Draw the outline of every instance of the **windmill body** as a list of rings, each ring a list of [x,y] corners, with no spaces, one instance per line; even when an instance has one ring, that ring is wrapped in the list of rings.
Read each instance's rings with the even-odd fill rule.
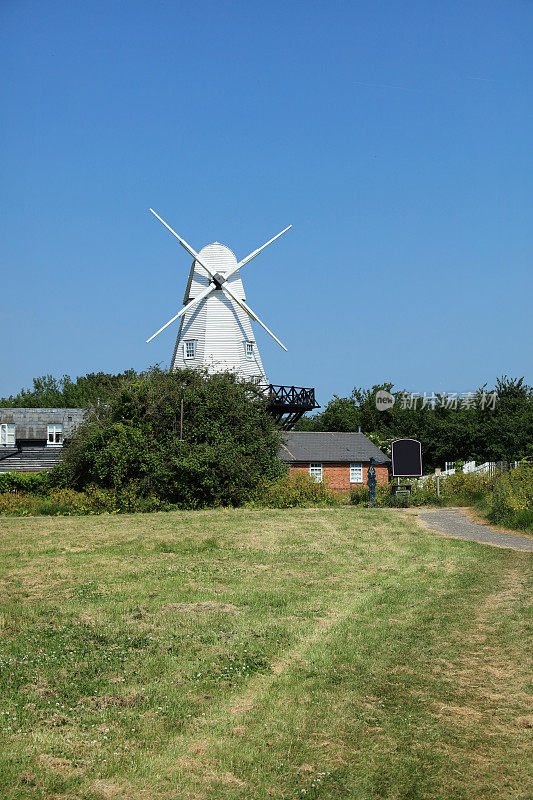
[[[198,253],[163,220],[156,212],[150,209],[153,214],[178,240],[181,245],[194,259],[189,276],[182,309],[146,341],[149,342],[176,320],[182,318],[170,369],[202,367],[215,372],[232,370],[244,378],[266,383],[266,378],[259,353],[255,343],[250,320],[257,322],[283,349],[287,349],[247,304],[240,274],[240,270],[263,250],[288,230],[289,226],[239,262],[229,248],[217,242],[206,246]]]
[[[233,371],[246,378],[268,383],[252,330],[251,319],[244,309],[221,288],[216,288],[202,300],[186,310],[182,317],[171,364],[173,370],[190,367],[202,367],[212,372],[223,371]],[[199,253],[201,264],[195,259],[192,264],[183,302],[186,307],[211,285],[212,280],[205,267],[209,268],[212,275],[219,275],[225,278],[230,271],[235,270],[227,281],[228,287],[238,300],[246,301],[245,293],[235,255],[229,248],[217,242],[204,247]]]
[[[285,346],[247,304],[241,277],[241,269],[288,230],[289,226],[240,261],[228,247],[217,242],[206,246],[197,252],[152,209],[151,213],[166,227],[193,259],[183,302],[183,308],[149,338],[148,343],[175,321],[181,320],[170,369],[203,368],[210,372],[232,371],[246,380],[252,380],[264,385],[264,391],[268,398],[267,408],[281,426],[288,430],[304,413],[317,407],[313,388],[290,386],[276,386],[268,382],[254,337],[251,322],[257,323],[285,350]]]

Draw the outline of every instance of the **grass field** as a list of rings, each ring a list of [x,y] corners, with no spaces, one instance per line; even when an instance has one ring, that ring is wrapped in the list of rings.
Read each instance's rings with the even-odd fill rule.
[[[38,800],[181,800],[309,798],[472,800],[476,798],[524,800],[531,795],[532,777],[527,768],[533,721],[528,682],[531,678],[531,643],[526,628],[531,556],[444,538],[420,528],[415,517],[401,510],[323,509],[205,511],[142,515],[0,520],[1,571],[0,704],[1,735],[0,798]]]

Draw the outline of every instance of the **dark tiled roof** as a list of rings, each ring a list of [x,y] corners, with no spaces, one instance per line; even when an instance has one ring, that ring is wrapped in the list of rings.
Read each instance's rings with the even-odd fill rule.
[[[16,440],[47,440],[47,425],[51,423],[63,424],[63,438],[70,438],[77,426],[83,422],[87,410],[78,408],[18,408],[0,407],[0,423],[11,423],[16,425]]]
[[[0,473],[9,472],[39,472],[52,469],[60,459],[62,447],[45,447],[24,447],[19,451],[11,448],[4,454],[0,449]]]
[[[285,461],[292,462],[368,462],[371,457],[380,462],[390,463],[390,459],[381,451],[363,433],[341,432],[322,432],[290,431],[283,434],[284,443],[280,451],[280,458]]]

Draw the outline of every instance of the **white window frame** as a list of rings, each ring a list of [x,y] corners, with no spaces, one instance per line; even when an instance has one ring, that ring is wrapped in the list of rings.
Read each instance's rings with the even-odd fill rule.
[[[362,462],[354,462],[350,464],[350,483],[363,483],[363,466]]]
[[[245,351],[245,355],[248,360],[254,360],[254,342],[250,341],[245,341],[244,343]]]
[[[183,355],[185,360],[193,360],[196,356],[197,340],[193,339],[183,341]],[[188,354],[189,346],[192,350],[192,354]]]
[[[310,462],[309,468],[309,472],[310,478],[312,478],[317,482],[322,482],[323,478],[323,464],[318,462]]]
[[[62,446],[63,442],[63,428],[62,424],[56,423],[49,423],[47,426],[47,446]]]
[[[16,439],[15,438],[15,424],[11,423],[0,423],[0,446],[7,447],[14,447]]]

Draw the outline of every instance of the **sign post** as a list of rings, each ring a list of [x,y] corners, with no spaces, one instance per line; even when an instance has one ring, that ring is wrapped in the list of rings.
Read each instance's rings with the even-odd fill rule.
[[[393,441],[391,446],[392,462],[392,471],[393,477],[398,477],[398,485],[395,487],[396,493],[410,493],[410,485],[401,486],[399,481],[400,477],[422,477],[422,463],[421,442],[417,440],[409,438],[398,439]]]
[[[436,482],[437,497],[441,496],[440,495],[440,482],[441,468],[435,468]]]

